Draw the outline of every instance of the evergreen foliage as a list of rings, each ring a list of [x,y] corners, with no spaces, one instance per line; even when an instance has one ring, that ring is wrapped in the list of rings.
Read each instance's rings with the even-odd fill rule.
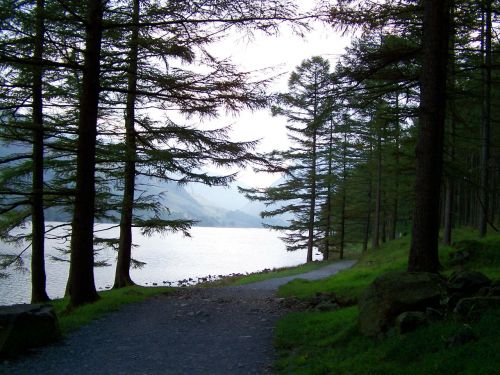
[[[312,261],[315,248],[326,258],[333,254],[341,258],[349,248],[376,249],[386,241],[414,231],[410,269],[437,271],[437,229],[445,227],[444,243],[452,243],[452,228],[471,225],[482,234],[498,229],[500,204],[498,131],[499,61],[498,22],[499,0],[469,1],[333,1],[319,4],[314,15],[298,15],[296,5],[286,0],[259,2],[248,0],[133,1],[5,1],[0,4],[0,140],[3,152],[0,156],[0,238],[5,241],[24,242],[32,252],[33,301],[47,300],[44,284],[44,239],[52,233],[46,217],[73,217],[68,235],[72,268],[68,289],[74,306],[97,299],[93,283],[94,251],[105,245],[119,250],[115,287],[133,284],[127,271],[133,265],[131,227],[138,226],[147,234],[177,230],[188,235],[192,220],[176,220],[138,181],[161,179],[181,184],[192,182],[223,186],[235,180],[235,174],[217,175],[206,172],[211,167],[241,167],[250,163],[262,170],[282,173],[282,184],[265,189],[245,190],[248,195],[267,204],[263,218],[286,214],[292,218],[286,226],[268,225],[283,232],[288,251],[307,247],[307,260]],[[288,90],[270,103],[266,89],[269,80],[240,70],[228,60],[217,59],[208,47],[233,31],[275,33],[285,21],[304,31],[307,18],[321,19],[342,32],[357,30],[351,45],[333,67],[322,57],[307,58],[290,76]],[[260,109],[271,105],[273,114],[285,118],[292,148],[257,156],[254,142],[232,142],[229,137],[230,128],[208,129],[198,126],[199,122],[246,109]],[[103,240],[93,233],[94,221],[120,221],[120,239]],[[4,266],[22,263],[22,257],[11,254],[2,258]],[[32,221],[32,233],[20,237],[14,229]],[[436,41],[437,34],[450,36]]]

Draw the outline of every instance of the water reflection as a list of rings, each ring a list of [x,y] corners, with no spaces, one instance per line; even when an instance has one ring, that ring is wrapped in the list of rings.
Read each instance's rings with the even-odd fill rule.
[[[178,234],[148,237],[142,236],[138,230],[134,228],[134,243],[138,246],[133,249],[133,257],[147,264],[142,269],[131,269],[132,280],[141,285],[164,285],[182,280],[196,281],[200,278],[238,273],[254,272],[267,268],[291,266],[304,263],[306,256],[305,251],[287,252],[277,233],[261,228],[212,228],[194,227],[191,232],[192,237],[188,238]],[[68,244],[55,239],[48,239],[46,243],[47,259],[46,263],[47,275],[47,291],[51,298],[62,297],[69,272],[69,263],[53,260],[51,256],[61,257],[61,253],[55,249]],[[0,304],[27,303],[30,298],[30,273],[26,272],[11,272],[11,276],[6,279],[0,279]],[[116,252],[108,249],[99,252],[97,259],[110,263],[109,267],[95,267],[95,277],[96,287],[100,290],[112,287]],[[99,237],[111,238],[118,235],[118,227],[99,233]],[[14,252],[3,243],[0,252],[5,253]],[[102,230],[111,226],[99,223],[95,229]],[[31,261],[28,253],[24,259],[27,267]],[[64,229],[58,228],[61,234]]]

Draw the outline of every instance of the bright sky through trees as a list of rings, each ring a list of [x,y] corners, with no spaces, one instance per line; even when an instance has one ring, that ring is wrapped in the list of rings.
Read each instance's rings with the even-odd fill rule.
[[[302,61],[313,56],[321,56],[329,61],[333,67],[338,57],[342,53],[350,40],[349,36],[342,37],[329,26],[317,23],[313,29],[305,33],[304,37],[299,36],[286,26],[282,27],[276,36],[265,35],[257,32],[251,39],[243,35],[237,35],[214,46],[212,52],[218,56],[231,58],[234,63],[240,65],[243,70],[251,71],[273,67],[272,75],[281,74],[270,88],[274,91],[286,91],[289,75]],[[269,109],[254,112],[245,111],[234,117],[227,117],[218,119],[214,122],[219,125],[233,125],[233,140],[247,140],[262,139],[258,149],[260,151],[267,152],[273,149],[286,149],[289,145],[285,130],[286,119],[282,117],[273,118]],[[239,173],[238,181],[249,186],[267,186],[279,178],[278,176],[261,173],[257,174],[248,169]],[[312,3],[308,1],[301,1],[305,3]]]

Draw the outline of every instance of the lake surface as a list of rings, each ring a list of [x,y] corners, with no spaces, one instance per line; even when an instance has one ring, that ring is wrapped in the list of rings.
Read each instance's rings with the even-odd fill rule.
[[[209,275],[216,276],[259,271],[268,268],[292,266],[304,263],[306,259],[306,251],[287,252],[283,243],[279,238],[279,233],[260,228],[216,228],[194,227],[191,231],[191,239],[178,234],[156,235],[149,237],[142,236],[137,228],[134,229],[134,244],[139,245],[133,249],[133,258],[147,263],[143,268],[131,270],[131,277],[138,285],[164,285],[171,282],[175,285],[178,280],[192,279],[196,280]],[[63,297],[69,270],[69,263],[54,260],[49,256],[65,257],[56,248],[66,245],[61,240],[50,239],[46,241],[46,254],[47,290],[50,298]],[[19,303],[29,303],[31,290],[29,269],[24,272],[12,271],[8,278],[0,279],[0,305]],[[105,261],[112,266],[95,268],[95,281],[98,291],[112,287],[114,276],[116,251],[108,250],[100,251],[96,259]],[[0,243],[0,253],[19,253],[24,247],[15,248],[9,245]],[[118,235],[118,227],[99,233],[99,237],[113,237]],[[25,267],[29,268],[31,257],[28,252],[24,257]],[[96,229],[101,231],[111,227],[106,224],[97,224]]]

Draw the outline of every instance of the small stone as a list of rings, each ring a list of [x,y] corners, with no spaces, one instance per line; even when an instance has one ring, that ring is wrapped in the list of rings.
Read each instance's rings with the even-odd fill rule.
[[[500,297],[500,284],[499,286],[497,282],[497,285],[493,284],[490,287],[488,291],[488,296],[493,296]]]
[[[425,313],[417,311],[410,311],[400,314],[396,319],[395,324],[397,332],[401,335],[408,333],[413,331],[419,327],[425,325],[428,321]]]
[[[460,265],[465,263],[470,260],[471,256],[470,252],[466,250],[460,250],[449,253],[450,264],[453,265]]]
[[[469,325],[464,325],[464,327],[456,334],[449,337],[446,341],[446,346],[449,348],[460,346],[461,346],[470,342],[477,340],[477,336]]]
[[[443,319],[444,317],[444,313],[439,310],[431,307],[427,307],[425,313],[426,316],[428,320],[433,321],[438,321]]]

